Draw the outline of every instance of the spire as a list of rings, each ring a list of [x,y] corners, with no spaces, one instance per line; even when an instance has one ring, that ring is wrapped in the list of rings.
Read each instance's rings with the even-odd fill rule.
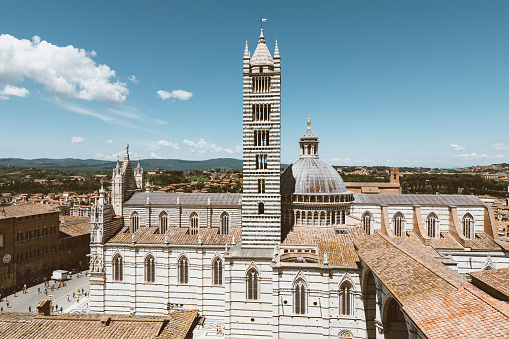
[[[260,35],[258,44],[255,50],[251,59],[251,66],[265,66],[267,65],[274,66],[274,62],[272,57],[266,45],[265,38],[263,33],[263,29],[261,29],[261,33]]]
[[[138,160],[137,169],[140,169],[141,168],[140,161],[140,156],[138,156]]]
[[[275,46],[274,59],[279,58],[280,58],[279,51],[278,47],[277,40],[275,42]]]
[[[265,43],[265,39],[263,33],[263,28],[261,28],[261,33],[259,39],[259,43]]]
[[[245,48],[244,59],[248,59],[250,58],[250,54],[248,48],[248,42],[246,39],[246,44]]]

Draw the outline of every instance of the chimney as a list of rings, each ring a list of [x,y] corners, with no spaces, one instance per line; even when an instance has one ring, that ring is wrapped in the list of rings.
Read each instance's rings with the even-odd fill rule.
[[[38,315],[40,315],[49,316],[51,312],[51,301],[49,300],[41,300],[38,304],[36,308],[37,308]]]
[[[103,317],[101,318],[100,319],[100,325],[101,327],[105,327],[109,325],[111,320],[111,318],[109,317]]]

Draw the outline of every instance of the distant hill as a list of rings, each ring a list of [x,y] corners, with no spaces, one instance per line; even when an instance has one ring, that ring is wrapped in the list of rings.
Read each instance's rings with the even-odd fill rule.
[[[72,158],[58,159],[41,158],[37,159],[0,158],[0,166],[22,167],[41,168],[64,170],[75,172],[87,172],[110,171],[116,166],[116,161],[108,161],[92,159],[76,159]],[[151,159],[141,160],[141,165],[145,171],[159,169],[176,171],[189,170],[201,170],[221,168],[222,169],[233,169],[237,170],[242,169],[242,160],[230,158],[219,158],[200,161],[196,161],[173,159]],[[137,164],[137,160],[131,159],[134,168]]]

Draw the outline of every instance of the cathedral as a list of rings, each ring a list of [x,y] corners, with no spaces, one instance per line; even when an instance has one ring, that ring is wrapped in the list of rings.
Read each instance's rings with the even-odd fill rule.
[[[246,43],[243,61],[243,193],[158,193],[144,188],[143,173],[140,163],[133,169],[127,148],[122,164],[113,169],[111,201],[102,188],[91,212],[90,312],[150,315],[163,315],[174,309],[197,309],[207,320],[221,323],[228,338],[503,338],[509,333],[509,309],[487,277],[476,273],[488,272],[491,279],[509,266],[509,241],[498,237],[493,209],[474,196],[450,195],[357,194],[348,190],[335,168],[319,159],[319,139],[312,131],[309,118],[295,151],[300,158],[281,172],[280,154],[281,112],[281,58],[276,40],[273,55],[268,49],[262,29],[255,51],[251,54]]]

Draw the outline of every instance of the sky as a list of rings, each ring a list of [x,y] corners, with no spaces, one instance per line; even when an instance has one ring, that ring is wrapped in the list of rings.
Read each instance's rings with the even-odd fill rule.
[[[271,54],[277,38],[282,64],[282,146],[281,163],[297,161],[299,153],[298,139],[305,133],[307,117],[311,117],[313,133],[320,139],[320,158],[334,165],[368,165],[448,168],[509,162],[508,110],[509,106],[509,2],[504,0],[326,1],[159,1],[45,1],[3,0],[0,15],[0,158],[70,158],[115,160],[118,154],[122,158],[127,142],[132,157],[196,160],[229,157],[242,159],[242,61],[246,40],[253,54],[260,34],[260,17],[266,18],[264,33]]]

